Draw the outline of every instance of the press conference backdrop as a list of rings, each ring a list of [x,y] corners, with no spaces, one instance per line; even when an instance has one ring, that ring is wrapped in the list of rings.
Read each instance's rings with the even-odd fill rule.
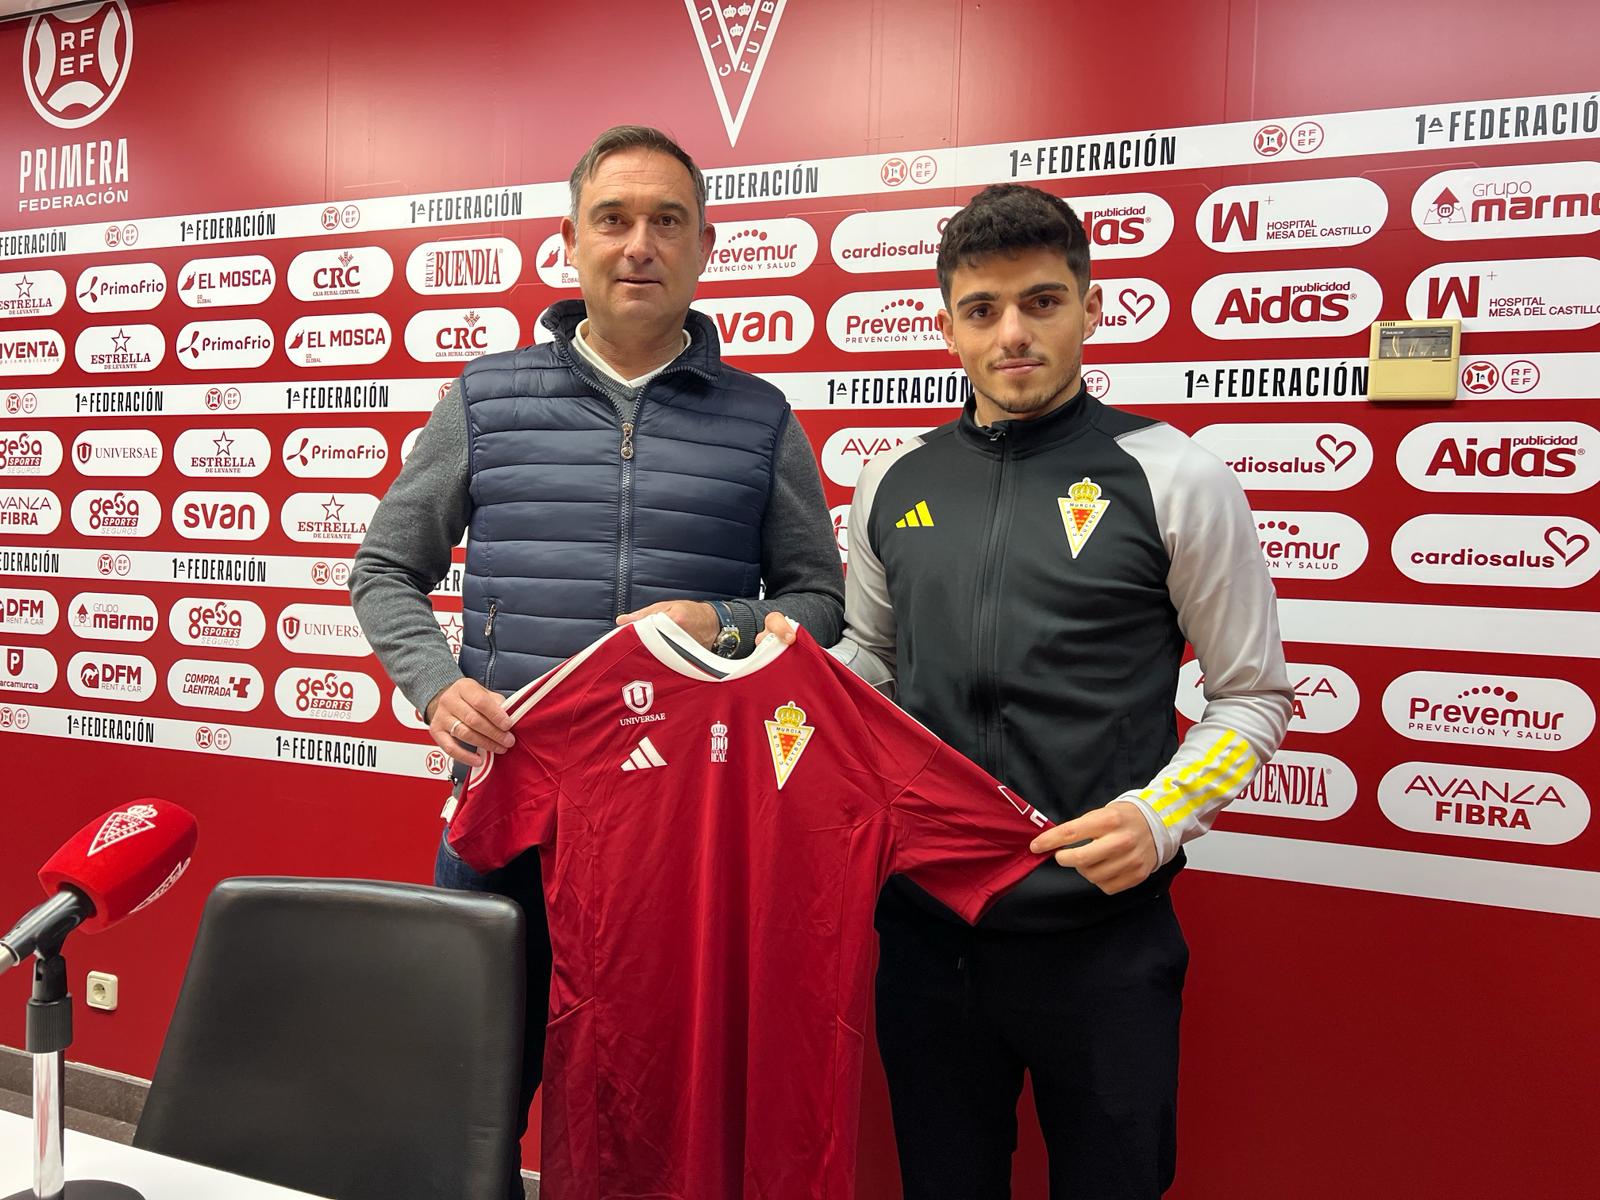
[[[8,911],[33,903],[27,870],[107,802],[151,791],[191,806],[205,827],[201,858],[177,895],[124,928],[72,947],[73,965],[120,974],[121,1009],[81,1016],[76,1058],[145,1076],[154,1065],[204,891],[219,877],[252,872],[427,877],[446,765],[370,653],[348,604],[348,561],[428,413],[467,359],[520,344],[548,305],[578,293],[557,234],[570,166],[601,127],[643,120],[671,129],[706,167],[718,244],[698,295],[731,361],[783,387],[816,448],[844,557],[850,494],[865,459],[953,416],[967,388],[937,334],[933,254],[943,222],[978,185],[1021,180],[1070,197],[1088,226],[1107,316],[1085,351],[1092,394],[1173,422],[1229,462],[1247,490],[1281,600],[1298,708],[1284,749],[1218,823],[1179,890],[1192,944],[1179,1196],[1335,1196],[1380,1178],[1417,1197],[1478,1194],[1582,1173],[1600,1048],[1588,1001],[1600,981],[1600,839],[1590,827],[1596,758],[1600,312],[1600,19],[1582,2],[1310,6],[1231,0],[1145,4],[639,0],[608,5],[170,2],[103,3],[0,25],[0,738],[8,771],[0,898]],[[1364,399],[1369,323],[1409,315],[1463,320],[1460,397],[1453,405],[1374,406]],[[883,1086],[874,1075],[865,1101],[863,1195],[895,1188]],[[433,599],[444,636],[460,640],[460,554]],[[1041,1150],[1025,1130],[1018,1194],[1041,1195]],[[1191,662],[1174,697],[1181,723],[1200,712],[1202,679]],[[0,1006],[0,1042],[22,1044],[20,998]]]

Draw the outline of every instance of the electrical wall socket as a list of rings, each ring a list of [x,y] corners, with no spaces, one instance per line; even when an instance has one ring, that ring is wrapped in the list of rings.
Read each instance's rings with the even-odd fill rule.
[[[91,1008],[114,1012],[118,1005],[118,976],[109,973],[89,971],[86,978],[86,1003]]]

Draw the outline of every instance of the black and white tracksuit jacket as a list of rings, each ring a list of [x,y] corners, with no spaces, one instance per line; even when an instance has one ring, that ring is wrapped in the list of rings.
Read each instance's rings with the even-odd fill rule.
[[[845,640],[834,651],[918,720],[1057,822],[1117,800],[1138,805],[1152,830],[1162,865],[1141,887],[1110,898],[1074,871],[1048,863],[995,905],[983,928],[1048,931],[1091,923],[1166,887],[1183,863],[1182,844],[1204,832],[1281,742],[1293,706],[1271,583],[1244,493],[1226,465],[1166,423],[1113,409],[1083,393],[1043,418],[977,426],[970,401],[961,417],[867,463],[850,510]],[[1186,640],[1194,646],[1205,676],[1203,716],[1178,743],[1174,706],[1178,671]],[[937,903],[898,878],[890,887],[929,907]]]

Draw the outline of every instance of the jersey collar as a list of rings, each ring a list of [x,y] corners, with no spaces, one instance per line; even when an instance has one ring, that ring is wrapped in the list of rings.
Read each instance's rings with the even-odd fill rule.
[[[676,673],[700,682],[721,683],[755,674],[779,658],[789,647],[777,637],[769,637],[760,642],[749,656],[734,660],[723,658],[702,646],[664,613],[658,612],[635,623],[634,628],[644,647],[665,666]]]
[[[971,447],[987,454],[998,455],[1007,450],[1014,455],[1036,452],[1075,438],[1092,427],[1100,409],[1099,403],[1081,386],[1072,399],[1044,416],[1029,420],[1002,420],[988,426],[980,426],[975,420],[975,399],[968,399],[958,423],[960,437]]]

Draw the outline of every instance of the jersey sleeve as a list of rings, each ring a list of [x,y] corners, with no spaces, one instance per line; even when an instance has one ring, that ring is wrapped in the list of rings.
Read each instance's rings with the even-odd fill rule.
[[[1223,461],[1163,425],[1150,432],[1149,445],[1137,446],[1138,434],[1122,443],[1142,461],[1150,481],[1169,561],[1168,588],[1181,631],[1194,648],[1205,678],[1206,707],[1165,767],[1147,784],[1113,799],[1138,805],[1152,831],[1162,864],[1171,860],[1182,844],[1202,834],[1280,746],[1292,712],[1293,697],[1282,646],[1275,591],[1260,549],[1254,518],[1238,481]]]

